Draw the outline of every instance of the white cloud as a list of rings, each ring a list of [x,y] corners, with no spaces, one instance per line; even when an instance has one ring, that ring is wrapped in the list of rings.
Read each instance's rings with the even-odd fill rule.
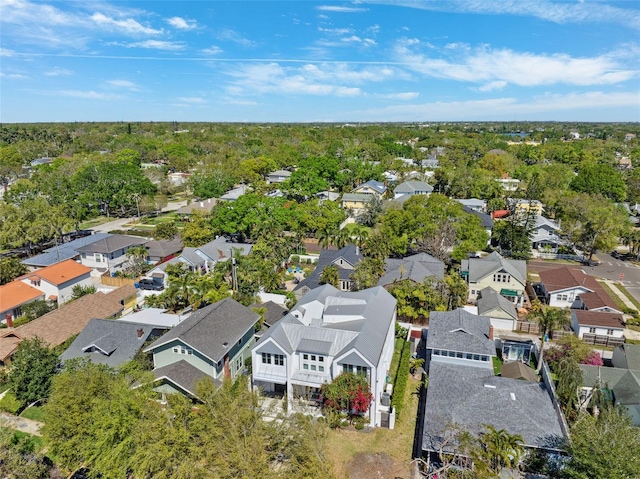
[[[14,79],[28,79],[29,77],[25,75],[14,73],[8,73],[0,72],[0,76],[1,78]]]
[[[60,67],[56,67],[46,72],[43,75],[52,77],[61,76],[68,76],[73,75],[73,72],[69,70]]]
[[[98,12],[96,12],[89,18],[98,25],[122,31],[129,34],[138,35],[142,34],[147,35],[157,35],[163,33],[163,31],[146,26],[131,18],[123,19],[116,19]]]
[[[0,57],[9,57],[13,56],[14,53],[15,55],[15,51],[5,48],[0,47]]]
[[[417,92],[401,92],[399,93],[392,93],[384,95],[383,94],[384,98],[395,100],[413,100],[419,97],[420,94]]]
[[[217,39],[223,41],[229,41],[240,45],[246,47],[250,47],[255,46],[255,42],[252,41],[244,37],[238,33],[230,29],[224,29],[219,32],[216,36]]]
[[[177,29],[184,30],[191,30],[197,28],[197,24],[196,20],[186,19],[176,16],[166,19],[165,18],[166,23]]]
[[[318,31],[332,35],[337,35],[339,36],[344,35],[351,34],[355,31],[351,28],[328,28],[318,27]]]
[[[508,83],[506,81],[502,81],[498,80],[499,81],[494,81],[473,89],[482,92],[488,92],[498,90],[500,90],[506,87]]]
[[[341,13],[354,13],[367,11],[369,9],[357,7],[349,7],[330,5],[322,5],[316,7],[317,10]]]
[[[52,94],[62,96],[84,99],[108,100],[119,99],[124,98],[120,95],[93,91],[93,90],[88,91],[72,90],[60,90],[62,91],[51,92]]]
[[[475,49],[463,44],[451,44],[433,55],[428,55],[418,51],[414,40],[403,40],[398,43],[395,49],[398,60],[412,70],[429,77],[440,78],[468,82],[492,84],[497,87],[502,82],[523,86],[533,86],[557,84],[585,85],[612,84],[623,82],[638,76],[639,72],[636,66],[628,68],[611,54],[588,58],[578,58],[565,54],[537,54],[525,52],[517,52],[507,49],[493,49],[485,45]]]
[[[357,96],[362,93],[360,88],[350,85],[341,84],[339,77],[333,77],[327,72],[321,70],[315,65],[305,65],[301,67],[291,67],[285,68],[276,63],[256,64],[242,65],[226,73],[233,79],[227,89],[228,94],[232,96],[241,96],[254,94],[277,93],[292,95],[335,96],[342,97]]]
[[[129,48],[137,48],[154,49],[170,51],[176,51],[183,50],[186,46],[184,42],[175,42],[159,40],[146,40],[138,42],[124,43],[113,42],[109,44]]]
[[[209,102],[206,101],[208,100],[198,97],[180,97],[176,99],[183,104],[196,105],[203,105]]]
[[[113,79],[115,80],[110,80],[106,82],[109,86],[134,91],[139,91],[139,87],[133,82],[127,80],[117,79]]]
[[[623,8],[605,4],[601,2],[582,2],[578,3],[563,1],[537,0],[499,1],[469,0],[368,0],[368,3],[380,3],[432,11],[459,13],[469,13],[485,15],[510,15],[535,17],[558,24],[577,23],[614,23],[640,30],[640,11],[636,8]],[[634,6],[634,2],[626,2],[626,5]]]
[[[223,51],[220,47],[213,45],[211,47],[204,49],[201,50],[202,53],[209,55],[217,55],[223,53]]]
[[[626,121],[628,117],[616,117],[615,115],[629,115],[622,109],[629,109],[631,105],[638,105],[638,92],[620,92],[610,93],[596,91],[587,93],[549,94],[524,100],[508,97],[478,100],[443,102],[433,102],[410,105],[395,105],[384,108],[353,112],[353,117],[358,118],[364,117],[377,121],[416,121],[501,120],[506,121],[516,118],[537,119],[556,119],[590,121],[602,120],[611,121]],[[588,110],[591,116],[585,116]]]

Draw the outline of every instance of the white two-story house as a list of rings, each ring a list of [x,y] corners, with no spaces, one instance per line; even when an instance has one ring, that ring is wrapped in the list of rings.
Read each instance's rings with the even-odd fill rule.
[[[17,279],[30,286],[31,286],[44,293],[45,298],[50,301],[55,301],[60,306],[72,298],[74,286],[87,287],[93,284],[91,277],[91,268],[78,263],[71,259],[69,259],[34,271]]]
[[[344,372],[361,374],[367,377],[373,397],[369,411],[369,422],[371,426],[381,426],[382,415],[389,412],[389,407],[382,404],[394,347],[396,311],[396,301],[382,286],[355,292],[343,292],[330,285],[325,284],[305,294],[292,311],[266,331],[252,350],[253,386],[267,392],[287,394],[288,410],[292,411],[297,399],[308,401],[320,401],[320,388]]]
[[[149,239],[126,235],[114,234],[107,237],[81,247],[76,250],[80,255],[82,264],[101,273],[109,272],[114,273],[123,268],[124,264],[128,261],[127,252],[131,248],[143,245],[149,241]]]
[[[461,261],[461,274],[467,281],[469,288],[468,301],[475,303],[479,292],[485,288],[490,287],[519,307],[526,301],[525,292],[527,273],[526,261],[507,259],[495,251],[484,258],[472,258]]]

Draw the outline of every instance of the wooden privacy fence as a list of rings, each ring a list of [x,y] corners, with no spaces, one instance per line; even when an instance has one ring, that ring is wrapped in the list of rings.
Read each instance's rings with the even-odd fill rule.
[[[516,330],[519,331],[526,333],[535,334],[539,334],[540,332],[540,328],[538,323],[535,323],[527,321],[518,321],[517,323]]]
[[[127,285],[134,285],[139,279],[133,279],[116,277],[112,277],[109,272],[107,272],[101,276],[101,284],[106,286],[110,286],[119,287]]]
[[[599,335],[591,333],[584,333],[582,338],[585,343],[600,346],[615,347],[623,344],[625,340],[624,336],[620,338],[603,335]]]

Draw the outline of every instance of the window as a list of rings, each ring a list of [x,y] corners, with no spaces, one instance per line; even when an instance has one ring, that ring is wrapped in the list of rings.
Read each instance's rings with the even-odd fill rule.
[[[511,278],[509,274],[503,273],[497,273],[493,275],[494,282],[502,282],[506,283],[510,282]]]
[[[262,363],[265,364],[271,364],[271,354],[269,353],[261,353],[262,357]]]
[[[95,262],[99,263],[102,262],[102,255],[96,252],[94,256]]]
[[[590,327],[589,329],[589,333],[594,334],[596,333],[596,328],[594,327]]]
[[[323,364],[324,364],[324,357],[319,355],[311,354],[302,354],[303,361],[302,362],[302,368],[306,370],[316,371],[323,372],[325,371]]]
[[[173,350],[174,353],[179,353],[179,349],[178,347],[174,347]]]
[[[241,371],[243,368],[243,359],[242,357],[238,357],[236,360],[235,367],[236,365],[236,373]]]
[[[359,375],[368,376],[368,367],[349,365],[351,364],[343,364],[343,373],[354,373]]]
[[[194,351],[190,349],[183,346],[177,346],[172,348],[173,353],[179,354],[192,356]]]
[[[607,333],[605,334],[609,335],[613,335],[614,334],[614,330],[612,329],[607,329]]]
[[[284,355],[276,354],[274,354],[273,357],[274,361],[273,364],[279,366],[283,366],[284,364]]]

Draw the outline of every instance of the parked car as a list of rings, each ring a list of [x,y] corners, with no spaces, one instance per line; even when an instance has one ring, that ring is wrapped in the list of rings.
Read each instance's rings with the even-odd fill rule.
[[[144,290],[163,291],[164,287],[163,283],[154,281],[155,280],[143,278],[138,283],[138,285],[139,289]]]

